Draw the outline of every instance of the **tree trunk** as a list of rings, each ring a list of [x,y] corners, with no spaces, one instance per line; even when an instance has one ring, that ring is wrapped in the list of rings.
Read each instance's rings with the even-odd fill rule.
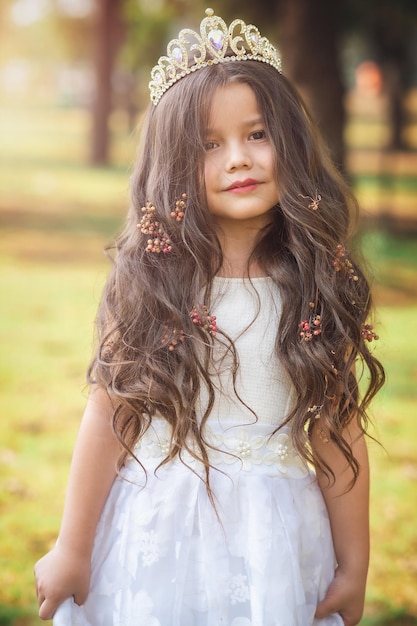
[[[95,52],[95,88],[92,109],[91,163],[95,165],[103,165],[108,163],[109,153],[109,131],[108,122],[112,107],[112,75],[116,53],[120,39],[121,29],[120,0],[96,0],[95,4],[94,21],[95,19],[94,29],[96,41]]]
[[[404,106],[404,99],[406,90],[402,78],[403,68],[394,60],[391,62],[387,62],[382,68],[384,80],[384,89],[387,96],[388,106],[388,121],[390,129],[390,139],[386,149],[392,151],[407,150],[403,135],[403,131],[406,123],[406,116]]]
[[[280,51],[283,58],[283,72],[296,86],[302,95],[328,146],[332,157],[337,166],[343,170],[344,165],[345,149],[343,134],[345,121],[344,98],[344,90],[339,59],[338,36],[334,12],[336,3],[331,0],[279,0],[279,11]]]
[[[376,58],[382,69],[385,91],[388,103],[388,121],[391,133],[390,140],[386,150],[402,150],[406,149],[403,133],[406,123],[406,112],[404,106],[404,99],[411,73],[409,54],[409,47],[412,40],[412,19],[407,19],[405,12],[404,3],[380,3],[372,13],[372,19],[370,37],[376,52]]]

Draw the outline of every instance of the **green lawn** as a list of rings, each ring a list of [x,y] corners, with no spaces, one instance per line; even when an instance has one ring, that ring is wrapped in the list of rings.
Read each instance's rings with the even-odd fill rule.
[[[120,226],[126,209],[130,155],[134,153],[132,137],[115,121],[114,167],[91,170],[82,164],[85,121],[82,112],[57,111],[49,119],[41,112],[28,120],[13,142],[13,122],[23,121],[18,111],[0,125],[7,149],[0,162],[0,209],[2,213],[0,273],[0,339],[1,343],[0,382],[2,423],[0,445],[0,625],[29,626],[41,623],[36,617],[32,567],[35,560],[53,544],[58,529],[73,444],[86,395],[85,370],[91,354],[95,310],[109,264],[101,249]],[[364,248],[374,270],[378,307],[377,325],[381,339],[374,347],[387,368],[388,383],[373,407],[374,434],[385,447],[369,442],[373,473],[371,506],[373,547],[364,626],[417,625],[417,526],[415,521],[417,496],[417,359],[417,240],[373,232],[364,236]]]

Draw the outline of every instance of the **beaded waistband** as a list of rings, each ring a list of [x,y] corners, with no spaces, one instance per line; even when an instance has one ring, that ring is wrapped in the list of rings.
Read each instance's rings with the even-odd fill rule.
[[[302,477],[308,475],[308,468],[305,462],[297,452],[292,444],[289,427],[284,427],[272,436],[271,426],[257,423],[249,425],[236,424],[225,427],[211,423],[205,429],[204,434],[206,441],[213,448],[207,448],[210,464],[217,467],[221,465],[223,470],[251,472],[256,470],[272,475],[279,475],[295,477]],[[168,423],[161,419],[155,419],[135,448],[134,453],[144,466],[157,465],[169,454],[171,444],[170,427]],[[201,463],[191,454],[184,450],[181,454],[182,463],[178,456],[173,459],[172,463],[176,464],[187,465],[196,470]],[[191,448],[199,456],[196,444],[191,444]]]

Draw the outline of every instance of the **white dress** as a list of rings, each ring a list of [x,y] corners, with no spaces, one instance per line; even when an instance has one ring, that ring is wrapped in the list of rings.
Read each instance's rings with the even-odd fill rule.
[[[271,433],[282,421],[294,401],[292,386],[287,375],[272,354],[281,307],[279,294],[270,278],[256,278],[251,280],[216,278],[210,312],[217,316],[217,326],[235,341],[239,359],[237,390],[245,405],[230,393],[231,383],[230,361],[219,341],[214,351],[216,399],[205,436],[217,449],[210,452],[210,461],[216,468],[210,475],[216,510],[209,501],[200,466],[190,455],[183,457],[189,468],[177,459],[154,472],[169,448],[169,434],[163,418],[156,419],[135,450],[147,471],[146,485],[143,471],[134,460],[127,462],[112,488],[98,525],[92,559],[92,576],[89,596],[84,606],[79,608],[70,598],[55,613],[54,626],[344,626],[339,614],[322,620],[314,620],[315,609],[334,576],[335,560],[327,512],[314,475],[294,451],[287,426],[270,438]]]

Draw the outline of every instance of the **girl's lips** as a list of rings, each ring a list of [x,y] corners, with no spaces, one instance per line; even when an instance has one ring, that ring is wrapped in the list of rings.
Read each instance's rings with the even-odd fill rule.
[[[226,191],[229,191],[235,193],[246,193],[254,190],[259,184],[258,180],[251,179],[247,179],[242,181],[237,181],[228,187]]]

